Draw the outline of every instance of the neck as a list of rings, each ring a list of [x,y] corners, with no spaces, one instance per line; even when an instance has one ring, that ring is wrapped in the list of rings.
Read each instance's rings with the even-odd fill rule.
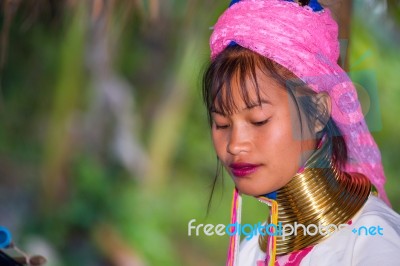
[[[327,140],[322,147],[312,154],[306,163],[303,169],[296,174],[287,185],[277,191],[277,195],[276,200],[278,204],[278,222],[282,224],[283,229],[285,225],[289,225],[295,226],[295,223],[304,225],[306,229],[307,226],[313,224],[309,232],[317,231],[315,235],[306,234],[301,226],[297,226],[297,234],[290,234],[276,237],[276,255],[282,255],[314,245],[327,238],[336,229],[331,226],[327,228],[326,234],[320,234],[318,230],[318,226],[338,225],[348,223],[361,208],[368,198],[371,189],[371,185],[368,179],[364,176],[357,173],[351,174],[340,171],[338,167],[333,163],[331,154],[332,146],[331,140]],[[262,250],[266,250],[266,237],[260,236],[259,241]]]

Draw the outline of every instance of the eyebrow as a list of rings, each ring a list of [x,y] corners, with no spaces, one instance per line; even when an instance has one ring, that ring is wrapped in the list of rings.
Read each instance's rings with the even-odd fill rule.
[[[260,102],[260,104],[256,103],[255,103],[244,108],[241,110],[248,110],[252,109],[256,107],[260,107],[263,104],[267,104],[271,105],[273,104],[269,101],[265,99],[262,99]],[[219,115],[224,115],[223,112],[220,111],[214,108],[212,108],[211,111],[212,113],[221,114]]]

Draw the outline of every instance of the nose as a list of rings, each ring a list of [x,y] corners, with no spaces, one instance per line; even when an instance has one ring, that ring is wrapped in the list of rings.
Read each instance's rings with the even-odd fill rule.
[[[232,127],[232,128],[227,146],[227,152],[233,155],[237,155],[244,152],[249,152],[250,150],[251,144],[250,146],[249,136],[246,131],[242,128],[238,127]]]

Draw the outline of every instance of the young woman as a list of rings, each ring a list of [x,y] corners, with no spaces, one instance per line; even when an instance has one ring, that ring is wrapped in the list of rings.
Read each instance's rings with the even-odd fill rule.
[[[337,38],[337,25],[327,9],[323,9],[315,0],[298,2],[279,0],[234,0],[215,25],[210,41],[212,60],[204,75],[203,94],[210,121],[213,142],[219,161],[230,174],[235,184],[231,223],[240,223],[241,194],[251,195],[271,206],[270,217],[257,237],[242,241],[239,249],[239,237],[237,233],[230,237],[227,265],[378,265],[400,265],[400,216],[391,209],[384,188],[385,179],[379,151],[366,125],[354,86],[344,71],[338,66],[339,46]],[[371,193],[372,188],[376,188],[377,193]]]

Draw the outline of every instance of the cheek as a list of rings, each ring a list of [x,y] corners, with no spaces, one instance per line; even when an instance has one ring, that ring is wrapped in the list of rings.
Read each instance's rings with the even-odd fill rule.
[[[263,144],[265,150],[270,154],[276,168],[279,166],[280,170],[285,169],[292,168],[291,165],[295,165],[296,168],[299,163],[301,148],[301,142],[295,134],[293,134],[293,128],[291,122],[287,120],[285,121],[279,121],[285,123],[277,123],[274,127],[273,126],[268,134],[268,139]]]
[[[225,151],[226,149],[226,139],[221,132],[216,132],[213,128],[212,133],[212,140],[214,148],[219,158],[223,158],[224,149]]]

